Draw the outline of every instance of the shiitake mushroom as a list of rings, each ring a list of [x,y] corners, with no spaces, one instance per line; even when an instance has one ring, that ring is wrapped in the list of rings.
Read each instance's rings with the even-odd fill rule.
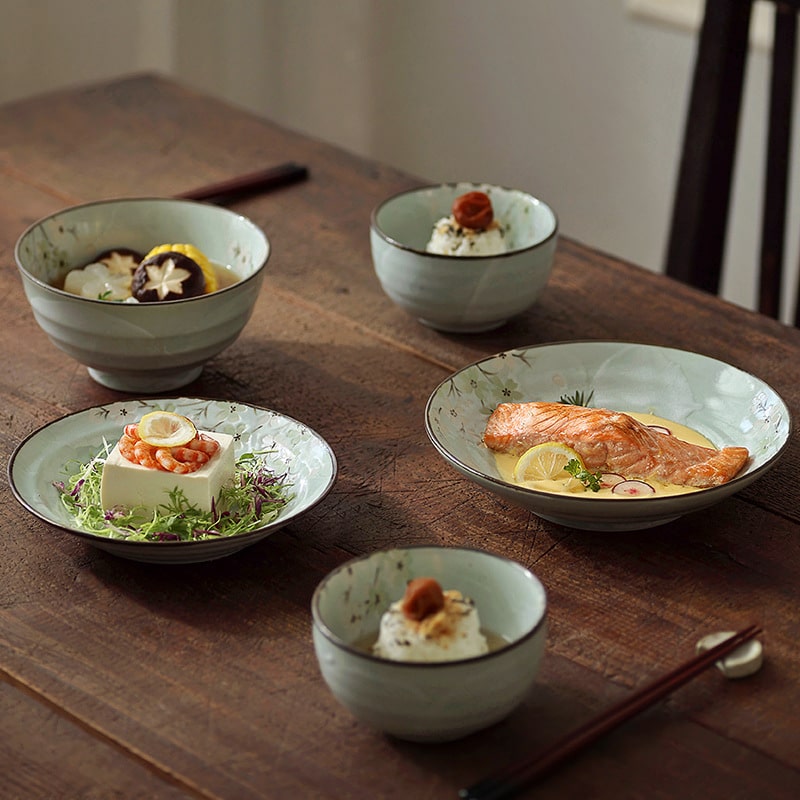
[[[206,283],[204,272],[196,262],[184,254],[172,251],[155,254],[142,262],[134,273],[131,288],[133,297],[140,302],[158,302],[190,298],[204,294]]]
[[[111,273],[120,274],[127,272],[133,273],[145,256],[141,253],[129,248],[122,247],[105,250],[96,256],[92,263],[105,263]]]

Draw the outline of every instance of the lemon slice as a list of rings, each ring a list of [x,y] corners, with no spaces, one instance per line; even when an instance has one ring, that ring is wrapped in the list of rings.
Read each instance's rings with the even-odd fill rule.
[[[137,431],[140,438],[146,443],[156,447],[173,447],[185,445],[197,436],[196,426],[189,419],[176,413],[158,410],[145,414],[138,423]]]
[[[163,244],[155,247],[146,254],[144,260],[156,255],[167,252],[177,252],[193,260],[200,268],[205,278],[205,293],[210,293],[217,290],[219,286],[217,278],[209,259],[196,246],[189,244]]]
[[[518,460],[514,468],[513,475],[514,481],[523,485],[530,484],[540,481],[550,481],[559,480],[570,481],[575,480],[565,470],[567,463],[571,460],[575,459],[583,466],[582,458],[574,449],[562,443],[556,442],[548,442],[531,447]]]

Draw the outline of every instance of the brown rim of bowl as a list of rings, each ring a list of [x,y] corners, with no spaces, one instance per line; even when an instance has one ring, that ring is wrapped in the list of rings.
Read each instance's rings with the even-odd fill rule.
[[[85,297],[67,292],[52,285],[35,276],[26,268],[21,265],[20,252],[20,243],[34,229],[52,218],[70,211],[101,205],[109,205],[115,203],[144,201],[149,203],[154,201],[195,206],[209,205],[198,201],[154,196],[133,196],[91,201],[66,207],[40,218],[26,227],[18,237],[14,247],[14,257],[17,268],[26,278],[38,286],[59,296],[70,298],[84,302],[130,308],[143,308],[167,306],[203,301],[238,288],[252,281],[264,271],[272,252],[272,246],[266,233],[248,217],[221,206],[215,206],[220,210],[246,221],[263,235],[266,246],[266,255],[263,261],[251,274],[213,292],[193,297],[174,300],[166,300],[155,303],[130,303],[119,301]]]
[[[462,261],[479,263],[487,259],[502,259],[540,247],[559,235],[559,223],[558,216],[550,205],[546,202],[525,191],[504,186],[464,181],[434,184],[428,184],[399,192],[386,198],[373,208],[370,214],[370,228],[385,241],[393,246],[406,251],[429,257],[448,260],[457,259]],[[377,223],[377,215],[387,204],[405,195],[414,194],[427,190],[445,187],[454,187],[461,185],[492,187],[510,192],[518,192],[529,197],[537,203],[543,206],[553,215],[553,230],[544,238],[528,246],[492,255],[461,256],[435,253],[431,253],[426,250],[409,246],[386,234]]]
[[[330,572],[317,584],[312,597],[312,617],[314,626],[332,645],[353,655],[374,662],[404,669],[441,669],[458,665],[467,665],[492,659],[520,646],[540,631],[547,621],[548,604],[547,591],[540,579],[528,568],[510,558],[477,548],[465,547],[448,547],[436,545],[412,545],[407,547],[394,547],[375,551],[347,560]],[[320,594],[331,579],[354,564],[368,559],[381,553],[390,553],[396,551],[413,551],[416,550],[447,550],[478,554],[482,557],[489,557],[498,561],[506,562],[528,573],[541,587],[544,599],[544,604],[541,616],[535,625],[523,635],[500,648],[478,656],[439,662],[402,662],[376,656],[343,640],[332,631],[323,619],[318,607]]]

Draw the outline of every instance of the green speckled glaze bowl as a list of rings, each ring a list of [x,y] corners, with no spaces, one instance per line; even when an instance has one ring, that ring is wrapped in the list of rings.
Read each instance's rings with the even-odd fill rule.
[[[265,233],[248,219],[222,207],[188,201],[153,198],[133,198],[94,202],[68,208],[33,223],[16,243],[15,254],[24,289],[37,323],[57,348],[88,368],[93,380],[112,389],[134,393],[164,393],[182,387],[199,377],[204,364],[234,342],[250,318],[262,284],[271,247]],[[193,244],[213,262],[237,275],[238,281],[215,292],[191,298],[155,303],[132,304],[77,296],[57,288],[71,269],[83,266],[105,250],[123,247],[146,253],[155,246],[167,243]]]
[[[789,440],[792,424],[788,408],[778,394],[762,380],[729,364],[697,353],[636,343],[590,341],[547,344],[510,350],[473,363],[454,373],[433,391],[425,411],[425,428],[434,447],[451,466],[486,490],[551,521],[573,528],[598,531],[627,531],[654,527],[716,504],[761,477],[777,463]],[[593,498],[592,493],[558,494],[534,490],[506,482],[498,472],[493,453],[481,442],[487,419],[497,405],[504,402],[555,401],[579,396],[592,399],[585,404],[626,412],[646,412],[687,426],[704,435],[716,447],[740,445],[749,448],[751,459],[742,472],[726,484],[685,494],[615,499]]]
[[[439,742],[457,739],[498,722],[513,712],[533,690],[546,646],[547,597],[543,584],[528,569],[512,560],[477,549],[424,546],[378,551],[344,563],[324,578],[312,597],[313,641],[322,676],[338,701],[365,725],[396,737],[416,741]],[[363,642],[378,635],[381,616],[394,601],[402,598],[409,579],[432,576],[445,590],[455,589],[474,601],[483,628],[506,640],[506,646],[473,658],[432,663],[391,661],[371,654]]]
[[[400,193],[385,200],[372,211],[370,223],[370,239],[374,270],[384,292],[401,308],[429,327],[451,333],[475,333],[498,327],[536,302],[550,277],[558,234],[558,222],[555,212],[543,201],[524,191],[494,185],[461,182],[429,186]],[[503,254],[471,257],[427,253],[426,249],[434,224],[443,217],[448,217],[455,198],[470,191],[482,191],[490,196],[496,219],[504,226],[509,249]]]

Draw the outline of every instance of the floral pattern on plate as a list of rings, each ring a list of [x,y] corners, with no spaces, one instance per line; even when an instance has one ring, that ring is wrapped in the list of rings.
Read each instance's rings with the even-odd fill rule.
[[[9,475],[12,491],[19,502],[44,522],[79,536],[92,545],[123,557],[143,561],[181,563],[210,560],[228,555],[259,541],[300,516],[321,501],[332,488],[337,472],[337,463],[333,452],[325,440],[305,424],[273,410],[237,402],[191,398],[148,398],[114,403],[91,408],[55,420],[27,437],[16,449],[9,463]],[[259,530],[220,539],[191,542],[136,542],[110,539],[80,530],[61,503],[54,481],[63,480],[69,462],[85,462],[102,450],[104,443],[116,441],[125,424],[137,421],[146,413],[157,409],[172,411],[190,418],[201,429],[226,433],[233,436],[236,456],[246,452],[270,450],[268,465],[275,473],[285,473],[292,488],[293,497],[277,519]]]
[[[452,466],[480,485],[545,518],[572,527],[594,530],[633,530],[652,527],[707,506],[743,488],[774,465],[786,446],[791,429],[790,414],[780,395],[758,378],[722,361],[692,352],[642,344],[600,341],[555,343],[510,350],[465,366],[441,383],[430,397],[426,411],[426,428],[433,445]],[[489,414],[500,402],[549,401],[569,402],[577,397],[590,398],[592,406],[630,412],[647,412],[692,427],[718,446],[737,445],[748,447],[752,459],[744,472],[726,485],[688,494],[608,503],[583,496],[559,496],[515,486],[500,479],[492,452],[482,445],[482,435]]]

